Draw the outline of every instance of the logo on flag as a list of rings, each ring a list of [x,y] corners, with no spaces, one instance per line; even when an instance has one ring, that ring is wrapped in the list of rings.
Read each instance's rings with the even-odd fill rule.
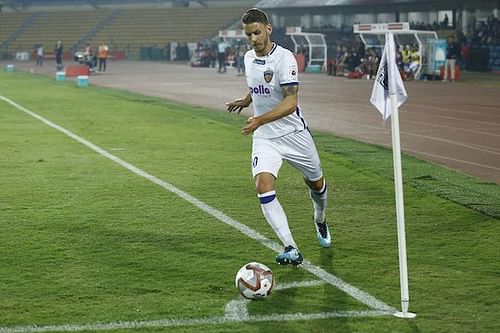
[[[374,84],[370,101],[382,115],[384,120],[388,119],[392,112],[392,107],[390,97],[390,90],[391,82],[394,81],[396,86],[397,106],[398,109],[407,99],[407,94],[400,74],[397,68],[396,60],[394,39],[392,34],[386,34],[386,43],[384,48]]]

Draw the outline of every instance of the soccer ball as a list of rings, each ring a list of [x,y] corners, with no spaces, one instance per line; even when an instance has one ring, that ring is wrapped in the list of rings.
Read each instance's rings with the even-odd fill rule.
[[[271,294],[274,284],[274,277],[272,271],[266,266],[260,263],[255,262],[251,262],[241,267],[237,274],[235,281],[237,287],[241,295],[248,299],[261,299]]]

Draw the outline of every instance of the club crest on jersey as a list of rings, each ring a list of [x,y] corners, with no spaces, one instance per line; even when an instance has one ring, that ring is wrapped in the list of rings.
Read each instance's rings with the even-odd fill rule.
[[[267,69],[264,73],[264,78],[267,83],[270,83],[273,77],[274,72],[270,69]]]

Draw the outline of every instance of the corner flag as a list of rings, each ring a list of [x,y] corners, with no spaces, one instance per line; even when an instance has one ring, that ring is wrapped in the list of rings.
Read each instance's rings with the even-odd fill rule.
[[[370,101],[382,114],[384,120],[391,116],[393,158],[396,204],[397,229],[398,241],[399,262],[401,297],[401,303],[402,311],[395,313],[395,316],[403,318],[414,318],[416,314],[408,312],[409,306],[409,296],[406,243],[404,209],[402,172],[398,108],[405,102],[408,97],[396,64],[394,36],[391,32],[386,32],[385,36],[386,42],[372,92]]]
[[[407,95],[401,76],[397,70],[394,38],[392,33],[386,33],[386,43],[382,55],[372,91],[370,101],[382,115],[385,121],[392,114],[392,107],[389,94],[390,87],[389,86],[390,82],[395,81],[396,85],[397,101],[397,105],[398,109],[407,99]],[[389,45],[393,46],[389,49]]]

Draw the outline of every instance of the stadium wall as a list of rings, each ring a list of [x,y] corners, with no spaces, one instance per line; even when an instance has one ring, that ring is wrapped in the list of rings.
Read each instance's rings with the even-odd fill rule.
[[[424,1],[395,1],[388,4],[384,1],[341,1],[342,5],[326,5],[310,6],[314,3],[330,3],[318,0],[319,1],[296,2],[290,1],[294,6],[278,6],[285,1],[259,1],[256,6],[260,6],[272,14],[273,24],[278,27],[296,26],[300,25],[305,28],[327,25],[338,28],[345,26],[351,26],[356,23],[384,23],[397,21],[418,22],[426,24],[431,24],[442,21],[445,13],[449,13],[450,22],[461,31],[466,33],[474,22],[485,20],[492,15],[498,18],[500,6],[500,1],[496,0]]]
[[[158,1],[142,1],[138,0],[126,1],[128,0],[119,1],[99,2],[98,5],[92,5],[90,1],[70,2],[51,2],[35,1],[21,5],[16,5],[15,1],[5,2],[0,1],[0,12],[6,13],[23,11],[30,12],[65,11],[88,11],[104,9],[132,9],[155,8],[165,8],[184,7],[195,8],[218,7],[246,7],[250,8],[255,6],[257,0],[215,0],[193,1],[188,1],[182,2],[186,5],[179,5],[178,1],[174,0]]]

